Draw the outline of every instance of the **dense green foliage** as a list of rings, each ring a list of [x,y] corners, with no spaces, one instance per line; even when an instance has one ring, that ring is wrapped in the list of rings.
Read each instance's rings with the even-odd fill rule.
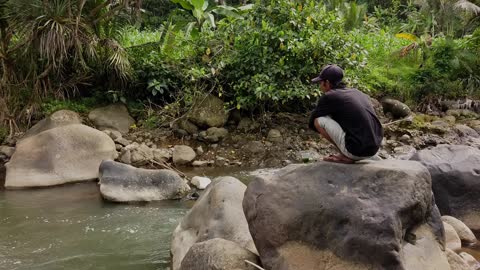
[[[134,97],[166,101],[200,92],[212,92],[224,97],[234,107],[248,109],[284,109],[287,105],[296,104],[297,109],[302,109],[300,101],[311,102],[311,98],[319,94],[317,87],[308,82],[325,63],[336,63],[345,68],[349,84],[377,95],[391,95],[414,102],[429,96],[459,97],[466,94],[477,95],[480,84],[478,79],[478,45],[476,35],[459,22],[457,26],[465,32],[457,37],[451,32],[430,31],[431,18],[426,13],[428,3],[417,6],[407,2],[393,1],[381,3],[384,8],[375,7],[371,13],[366,16],[367,6],[338,0],[331,0],[321,3],[314,1],[278,1],[258,1],[254,8],[240,18],[228,16],[216,22],[216,27],[202,27],[199,35],[192,35],[188,28],[178,29],[170,21],[157,31],[161,33],[156,41],[129,50],[136,75]],[[130,33],[127,40],[137,39],[137,33]],[[412,30],[410,34],[396,35],[405,30]],[[457,9],[453,17],[463,14]],[[155,32],[149,30],[142,33],[150,34]],[[433,24],[440,28],[439,20]],[[426,21],[420,21],[422,14]]]
[[[220,96],[233,108],[248,110],[288,110],[305,111],[320,93],[317,86],[310,84],[310,80],[326,63],[337,63],[345,69],[348,84],[377,96],[393,96],[414,103],[430,97],[458,97],[466,95],[478,97],[480,86],[480,40],[478,0],[445,0],[441,6],[437,0],[362,0],[357,2],[341,0],[300,0],[212,1],[205,0],[117,1],[102,0],[88,1],[83,0],[27,1],[0,0],[0,101],[4,105],[0,117],[7,124],[17,117],[29,118],[36,110],[47,114],[64,107],[82,112],[99,102],[126,102],[138,116],[154,121],[161,119],[151,111],[162,108],[172,114],[179,114],[187,110],[194,96],[210,93]],[[86,106],[84,97],[91,97]],[[74,97],[81,101],[68,101]]]
[[[124,0],[120,1],[96,0],[97,1],[77,0],[64,1],[60,0],[49,1],[37,0],[0,0],[0,101],[1,105],[0,116],[1,121],[11,121],[15,118],[30,119],[39,112],[39,104],[46,99],[66,99],[80,95],[87,86],[102,82],[101,87],[122,87],[131,79],[131,70],[127,55],[115,39],[116,31],[121,25],[128,23],[126,18],[139,10],[138,2]]]

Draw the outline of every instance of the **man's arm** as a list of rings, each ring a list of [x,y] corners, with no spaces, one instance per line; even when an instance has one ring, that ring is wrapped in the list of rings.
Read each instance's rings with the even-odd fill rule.
[[[313,110],[310,116],[309,123],[309,128],[315,131],[317,131],[314,125],[314,122],[316,118],[329,115],[333,112],[333,109],[331,105],[328,101],[328,97],[327,95],[323,95],[323,96],[319,98],[316,108]]]

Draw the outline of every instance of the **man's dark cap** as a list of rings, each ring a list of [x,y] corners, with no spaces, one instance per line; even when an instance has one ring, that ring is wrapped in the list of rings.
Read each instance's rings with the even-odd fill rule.
[[[344,74],[343,69],[338,66],[333,64],[329,64],[324,67],[321,71],[319,75],[311,80],[312,83],[319,83],[319,82],[328,80],[330,83],[334,84],[339,82],[342,81]]]

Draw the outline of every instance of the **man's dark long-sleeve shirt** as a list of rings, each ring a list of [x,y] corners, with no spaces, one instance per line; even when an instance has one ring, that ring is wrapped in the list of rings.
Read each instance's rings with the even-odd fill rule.
[[[319,100],[315,109],[311,114],[309,122],[309,127],[316,131],[314,124],[314,120],[319,117],[325,116],[329,116],[339,124],[346,133],[345,140],[345,145],[348,151],[355,156],[362,157],[373,156],[378,150],[381,144],[383,137],[383,128],[375,113],[368,96],[356,89],[342,88],[337,89],[332,89],[324,94]]]

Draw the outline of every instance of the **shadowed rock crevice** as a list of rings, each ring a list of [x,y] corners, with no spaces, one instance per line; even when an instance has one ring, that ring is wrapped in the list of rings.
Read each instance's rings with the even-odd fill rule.
[[[421,150],[412,157],[412,159],[420,162],[428,168],[432,178],[433,191],[435,196],[436,203],[442,215],[452,215],[465,222],[468,227],[475,230],[480,230],[480,199],[480,176],[476,172],[480,167],[480,150],[473,147],[462,145],[441,145],[434,148]]]

